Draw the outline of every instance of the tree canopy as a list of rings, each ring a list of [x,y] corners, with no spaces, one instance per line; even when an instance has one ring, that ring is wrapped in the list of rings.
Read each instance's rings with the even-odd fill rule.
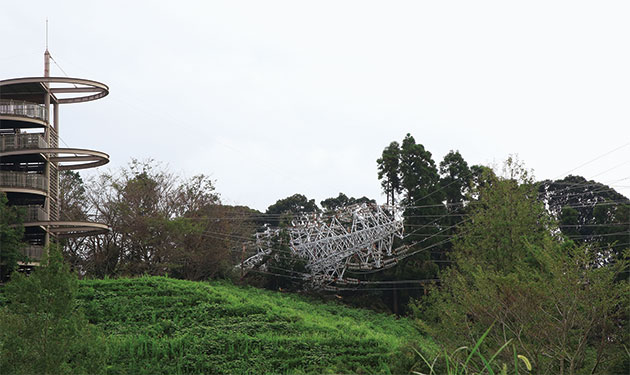
[[[376,200],[365,197],[366,196],[359,198],[349,197],[343,193],[340,192],[338,196],[333,198],[328,198],[320,202],[322,207],[327,211],[334,211],[344,207],[349,206],[355,204],[359,204],[366,203],[376,204]]]
[[[418,316],[425,324],[424,328],[449,350],[453,350],[465,342],[476,341],[488,328],[493,327],[484,341],[485,348],[492,352],[510,340],[533,364],[537,373],[605,373],[618,371],[623,364],[624,353],[621,343],[628,339],[627,327],[628,301],[628,282],[616,280],[626,265],[626,261],[603,267],[593,267],[593,254],[571,240],[555,235],[555,222],[538,198],[536,186],[526,170],[511,159],[507,161],[505,177],[489,177],[488,183],[478,190],[479,202],[471,208],[470,219],[460,226],[450,258],[454,265],[440,273],[441,282],[432,289],[430,298],[417,302]],[[510,361],[506,351],[504,361]]]

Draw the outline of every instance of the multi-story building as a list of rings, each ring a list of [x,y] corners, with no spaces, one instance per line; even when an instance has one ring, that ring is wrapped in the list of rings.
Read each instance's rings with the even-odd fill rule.
[[[10,79],[0,81],[0,191],[6,193],[9,205],[23,207],[26,214],[24,220],[25,240],[28,244],[25,251],[30,260],[20,265],[24,267],[37,266],[47,245],[54,240],[70,237],[100,234],[109,231],[108,225],[93,222],[69,220],[60,210],[59,173],[65,170],[73,170],[96,167],[108,163],[110,157],[103,152],[74,148],[63,148],[59,146],[60,117],[60,107],[65,104],[86,102],[102,98],[108,94],[108,87],[101,83],[89,80],[64,77],[49,77],[50,54],[46,49],[44,76]]]

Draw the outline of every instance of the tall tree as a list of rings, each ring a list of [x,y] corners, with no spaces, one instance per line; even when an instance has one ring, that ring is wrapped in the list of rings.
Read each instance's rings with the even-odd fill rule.
[[[440,188],[444,194],[445,209],[446,215],[442,221],[443,228],[440,233],[445,236],[452,237],[456,232],[456,226],[462,222],[467,208],[466,205],[471,198],[471,189],[473,185],[473,174],[465,161],[459,151],[450,151],[444,158],[440,165]],[[452,241],[447,241],[440,248],[442,253],[440,259],[442,262],[438,265],[445,267],[446,255],[452,248]]]
[[[458,236],[454,242],[455,248],[459,254],[474,257],[476,262],[482,266],[496,267],[502,272],[508,272],[517,264],[516,260],[524,257],[528,243],[540,244],[552,229],[550,221],[537,197],[535,182],[529,171],[524,168],[522,164],[513,158],[509,158],[505,163],[507,172],[503,178],[492,174],[484,178],[488,183],[477,192],[479,199],[470,209],[471,218],[461,226],[460,233],[465,232],[467,236]]]
[[[382,183],[384,188],[388,188],[389,193],[402,193],[403,198],[401,202],[404,207],[405,243],[411,247],[410,252],[416,252],[414,256],[407,257],[394,268],[383,272],[378,277],[385,280],[400,279],[431,279],[437,276],[438,267],[434,260],[441,258],[441,252],[439,248],[441,220],[444,214],[443,195],[440,190],[438,170],[430,152],[421,144],[417,144],[412,134],[407,134],[399,148],[398,142],[393,142],[383,151],[383,158],[379,159],[379,178],[387,177]],[[404,309],[411,296],[418,297],[421,291],[399,290],[394,287],[390,295],[385,297],[391,304],[393,313],[399,313]],[[397,155],[398,162],[393,161]]]
[[[451,150],[444,158],[440,165],[440,188],[443,190],[446,202],[450,211],[459,206],[463,205],[471,188],[473,175],[467,163],[458,151]]]
[[[87,221],[89,209],[85,183],[78,172],[70,171],[61,171],[59,174],[59,205],[61,218],[65,221]],[[64,239],[60,241],[63,251],[64,257],[72,268],[82,272],[82,262],[85,255],[82,253],[85,248],[84,244],[89,240],[85,237],[72,238]]]
[[[378,171],[378,179],[381,180],[381,185],[387,198],[387,204],[396,205],[396,197],[401,191],[401,179],[400,162],[401,152],[399,142],[393,141],[383,150],[381,158],[377,159]]]
[[[439,185],[440,180],[437,168],[430,152],[422,145],[417,143],[411,135],[407,134],[402,143],[400,167],[402,179],[402,185],[404,197],[403,203],[405,207],[405,230],[409,243],[422,247],[434,244],[439,241],[438,233],[440,232],[440,220],[445,213],[443,204],[444,194]],[[430,256],[426,259],[430,262]]]

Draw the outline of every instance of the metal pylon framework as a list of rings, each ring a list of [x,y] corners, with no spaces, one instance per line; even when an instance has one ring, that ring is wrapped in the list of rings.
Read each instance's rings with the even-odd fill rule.
[[[344,277],[347,270],[358,272],[386,268],[395,264],[397,260],[397,251],[393,249],[394,237],[403,237],[403,221],[398,208],[372,204],[350,205],[331,214],[304,214],[293,220],[290,226],[285,229],[288,235],[290,254],[278,254],[277,249],[278,240],[282,234],[282,229],[268,227],[266,231],[256,235],[255,245],[257,249],[256,254],[242,262],[241,267],[247,269],[258,267],[265,269],[264,261],[272,256],[286,256],[305,260],[308,273],[302,276],[311,283],[313,287],[324,288],[335,283],[353,282]]]

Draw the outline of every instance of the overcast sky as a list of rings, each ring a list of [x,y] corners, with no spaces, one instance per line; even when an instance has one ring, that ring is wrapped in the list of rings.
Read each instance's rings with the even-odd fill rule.
[[[377,176],[376,160],[391,141],[401,141],[408,131],[431,152],[437,164],[450,149],[459,150],[469,164],[499,165],[509,154],[518,154],[538,179],[561,178],[570,172],[611,185],[630,197],[630,1],[460,1],[407,2],[389,1],[5,1],[0,7],[0,79],[43,75],[43,54],[45,47],[45,19],[49,18],[49,50],[68,76],[97,80],[110,86],[110,96],[94,102],[64,105],[61,109],[61,138],[71,147],[95,149],[109,153],[111,162],[98,170],[121,168],[133,158],[159,160],[180,175],[210,174],[224,203],[245,205],[262,210],[279,199],[299,192],[319,201],[342,192],[350,196],[368,196],[384,202]],[[64,76],[63,72],[54,64],[51,75]]]

